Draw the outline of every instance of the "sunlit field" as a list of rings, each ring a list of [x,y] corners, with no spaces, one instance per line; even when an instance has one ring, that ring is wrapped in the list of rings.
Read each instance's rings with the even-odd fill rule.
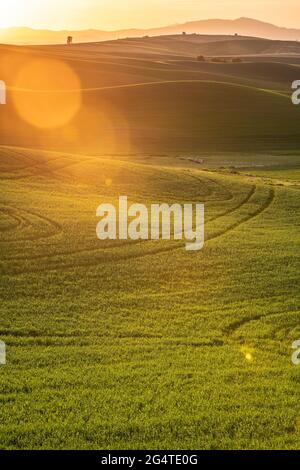
[[[7,364],[0,367],[0,449],[300,449],[300,368],[291,363],[292,342],[300,338],[299,307],[300,107],[292,106],[289,93],[291,80],[300,78],[295,60],[267,59],[261,63],[254,57],[246,63],[200,64],[182,52],[180,57],[160,44],[151,54],[133,50],[121,41],[119,45],[91,46],[24,48],[1,47],[0,71],[8,86],[7,105],[1,107],[0,152],[1,218],[1,288],[0,339],[7,344]],[[103,202],[117,203],[119,195],[127,195],[130,202],[153,203],[205,203],[205,247],[200,252],[186,252],[183,241],[99,241],[96,236],[96,208]],[[29,72],[33,60],[61,61],[70,73],[66,82],[60,75],[45,74],[42,68]],[[61,94],[65,114],[54,112]]]

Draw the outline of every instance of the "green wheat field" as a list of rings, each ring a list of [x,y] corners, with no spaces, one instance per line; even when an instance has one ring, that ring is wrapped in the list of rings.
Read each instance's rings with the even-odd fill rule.
[[[9,56],[17,69],[34,57],[63,59],[82,80],[81,108],[64,129],[37,129],[20,117],[13,104],[13,93],[34,95],[35,90],[13,90],[15,73],[2,66],[1,75],[8,85],[7,105],[1,107],[0,153],[1,217],[0,221],[1,277],[0,339],[7,345],[7,364],[0,366],[0,449],[300,449],[300,368],[291,363],[292,342],[300,338],[299,307],[300,108],[291,104],[290,87],[292,80],[299,79],[299,58],[250,59],[241,63],[199,63],[185,52],[180,55],[166,51],[166,44],[136,50],[125,39],[109,46],[75,45],[71,50],[63,46],[20,48],[0,46],[2,57]],[[99,241],[96,236],[96,208],[105,201],[117,204],[120,195],[128,195],[129,202],[154,203],[205,203],[205,246],[200,252],[187,252],[182,241]],[[60,90],[60,95],[76,93],[72,90]],[[45,91],[49,101],[57,92]]]

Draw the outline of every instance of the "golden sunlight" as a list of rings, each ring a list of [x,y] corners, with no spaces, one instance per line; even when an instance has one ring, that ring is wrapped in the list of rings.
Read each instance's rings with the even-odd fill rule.
[[[61,61],[41,58],[43,59],[35,59],[27,63],[19,72],[16,77],[12,90],[13,103],[17,112],[22,119],[33,126],[46,129],[54,128],[63,126],[71,121],[80,108],[82,99],[81,84],[80,80],[71,67]]]
[[[30,8],[29,10],[25,2],[21,2],[18,0],[11,0],[8,2],[6,2],[5,7],[1,8],[0,21],[0,28],[4,28],[14,26],[14,25],[25,24],[30,20]]]
[[[254,356],[253,354],[255,350],[254,349],[254,348],[247,346],[242,346],[240,350],[244,356],[245,360],[248,362],[253,362],[254,360]]]

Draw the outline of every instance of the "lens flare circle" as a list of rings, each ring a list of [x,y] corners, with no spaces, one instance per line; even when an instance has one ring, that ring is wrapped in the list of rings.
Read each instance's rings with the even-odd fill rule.
[[[13,103],[18,114],[24,121],[33,126],[42,129],[49,129],[61,127],[69,123],[80,109],[82,101],[81,81],[71,67],[62,61],[53,59],[38,58],[31,61],[24,65],[17,75],[12,90]]]

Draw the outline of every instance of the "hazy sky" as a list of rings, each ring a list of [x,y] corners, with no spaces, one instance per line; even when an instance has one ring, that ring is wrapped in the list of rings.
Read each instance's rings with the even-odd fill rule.
[[[299,27],[300,19],[300,0],[0,0],[0,27],[19,26],[27,26],[36,28],[59,29],[77,29],[96,28],[109,30],[133,27],[151,27],[184,22],[190,20],[213,18],[236,18],[242,16],[251,17],[275,23],[282,26]]]

